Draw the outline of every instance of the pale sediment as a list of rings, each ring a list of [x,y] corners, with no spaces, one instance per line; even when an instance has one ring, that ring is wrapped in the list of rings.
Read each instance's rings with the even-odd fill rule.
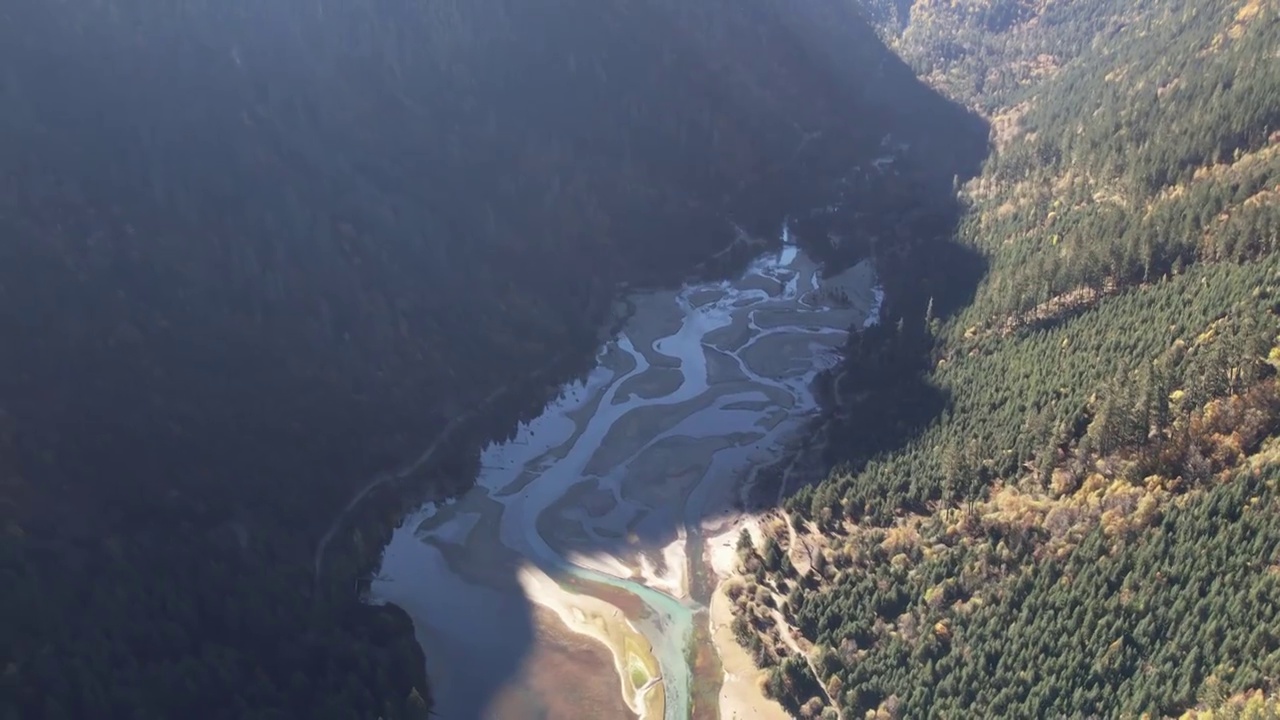
[[[576,444],[587,425],[587,421],[598,412],[605,393],[597,390],[590,395],[582,404],[566,411],[563,416],[571,421],[573,429],[567,438],[531,460],[513,482],[500,490],[499,496],[519,493],[540,477],[542,469],[563,459]],[[624,374],[635,368],[635,359],[627,355],[627,362],[618,362],[619,369],[614,371],[616,376]]]
[[[740,283],[740,287],[745,290],[761,290],[771,297],[775,297],[781,294],[783,287],[782,283],[772,278],[757,275],[745,279]]]
[[[449,585],[465,619],[474,583],[478,600],[493,587],[504,597],[533,602],[533,632],[518,674],[549,717],[618,717],[593,691],[558,704],[538,687],[557,679],[528,664],[547,663],[593,675],[591,685],[612,684],[631,712],[646,718],[664,718],[664,702],[672,702],[671,717],[691,701],[697,663],[690,664],[687,640],[696,626],[702,652],[708,651],[701,602],[714,584],[709,611],[710,636],[725,672],[719,698],[721,718],[784,718],[782,709],[762,696],[753,662],[733,638],[731,606],[718,582],[734,570],[738,529],[755,527],[756,520],[735,511],[762,473],[739,474],[745,467],[767,465],[764,455],[786,442],[800,422],[787,423],[817,406],[809,387],[815,370],[844,342],[844,328],[860,319],[875,300],[869,266],[857,266],[825,282],[827,291],[812,290],[816,267],[793,249],[760,264],[743,280],[680,292],[661,291],[629,297],[634,313],[605,353],[587,388],[519,432],[517,439],[485,453],[478,489],[425,522],[414,540],[433,546],[424,558],[447,568],[446,575],[466,581]],[[448,632],[450,618],[424,612],[410,610],[415,621],[442,622]],[[400,573],[419,572],[404,553],[398,555]],[[607,647],[612,672],[586,667],[600,662]],[[567,630],[590,641],[585,645],[564,641]],[[406,600],[404,588],[387,594]]]
[[[560,587],[554,580],[536,568],[524,567],[519,574],[520,584],[529,600],[551,611],[571,630],[594,639],[609,649],[620,684],[621,696],[631,711],[644,720],[662,718],[664,705],[662,684],[650,682],[660,675],[659,666],[649,643],[617,607],[592,596],[572,593]]]
[[[659,352],[652,347],[657,340],[673,335],[680,330],[684,318],[676,300],[679,292],[668,290],[633,296],[632,301],[636,310],[624,328],[624,332],[634,346],[651,366],[658,367],[678,368],[680,363],[678,359]]]
[[[709,612],[710,634],[721,664],[724,675],[719,695],[719,715],[722,720],[787,720],[789,716],[779,704],[765,696],[762,688],[763,672],[757,668],[751,656],[737,641],[732,630],[733,606],[726,593],[725,583],[719,582],[711,598]],[[754,516],[744,515],[726,525],[720,524],[718,533],[707,538],[708,563],[718,578],[722,581],[733,574],[738,561],[736,546],[740,532],[745,528],[759,543],[761,530]]]
[[[695,307],[701,307],[715,302],[726,296],[727,291],[721,288],[705,288],[691,292],[688,297],[691,306]]]
[[[732,356],[720,350],[709,347],[703,347],[708,367],[708,384],[713,385],[726,382],[740,382],[749,380],[738,361]]]
[[[787,333],[778,333],[760,337],[748,347],[741,352],[742,359],[753,371],[765,377],[779,379],[796,375],[797,371],[812,365],[815,351],[821,348],[835,349],[843,345],[844,337],[838,334],[820,335],[795,335]]]
[[[707,333],[703,340],[707,344],[721,351],[728,353],[736,352],[751,339],[754,332],[751,327],[751,321],[746,313],[737,313],[733,318],[730,324]]]
[[[531,651],[522,664],[518,676],[503,686],[487,709],[485,717],[506,720],[538,720],[567,717],[618,718],[637,718],[637,713],[619,691],[619,680],[599,671],[603,667],[615,666],[612,649],[594,637],[571,630],[553,610],[535,604],[532,609],[535,641]],[[576,678],[573,683],[564,683],[566,677]]]
[[[600,446],[593,454],[584,471],[588,475],[602,475],[618,467],[655,438],[672,429],[691,416],[712,406],[719,397],[744,392],[749,392],[758,389],[754,384],[743,383],[723,383],[709,387],[707,391],[682,402],[638,407],[628,412],[613,423]]]
[[[600,359],[599,365],[611,371],[617,376],[625,375],[635,369],[637,365],[636,359],[629,353],[625,352],[616,345],[611,344],[606,347]]]
[[[746,445],[761,438],[764,434],[743,432],[713,437],[698,437],[672,436],[650,446],[629,464],[622,486],[623,497],[651,508],[670,508],[673,501],[681,506],[692,488],[704,480],[715,453],[728,448]]]
[[[837,328],[843,327],[842,322],[847,324],[849,319],[849,309],[841,308],[812,311],[805,316],[804,321],[812,327]],[[795,325],[796,318],[794,313],[781,310],[760,310],[755,313],[754,318],[757,327],[766,330],[791,327]],[[858,307],[851,303],[850,308]]]

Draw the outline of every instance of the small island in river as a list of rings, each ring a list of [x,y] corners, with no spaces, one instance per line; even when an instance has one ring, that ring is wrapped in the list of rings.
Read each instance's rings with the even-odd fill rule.
[[[724,597],[704,596],[694,588],[715,588],[727,570],[722,546],[755,521],[745,508],[751,468],[770,463],[818,410],[811,386],[816,373],[835,364],[850,327],[876,321],[881,295],[867,261],[824,281],[816,264],[792,245],[785,246],[760,258],[739,279],[633,295],[633,315],[600,352],[595,371],[568,387],[511,441],[487,447],[476,487],[458,499],[428,505],[405,519],[386,548],[370,601],[397,604],[415,620],[442,718],[621,717],[680,720],[691,717],[774,717],[782,710],[761,696],[748,658],[733,642]],[[719,701],[714,709],[694,702],[713,690]],[[717,663],[692,662],[712,646]]]

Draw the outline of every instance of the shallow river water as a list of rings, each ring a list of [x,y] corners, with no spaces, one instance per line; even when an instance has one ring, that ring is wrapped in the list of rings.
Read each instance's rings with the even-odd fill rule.
[[[455,501],[428,505],[404,520],[386,548],[370,600],[397,604],[411,615],[424,650],[440,717],[450,720],[477,718],[596,717],[618,712],[590,706],[575,693],[590,685],[614,689],[634,716],[686,720],[701,689],[718,687],[717,669],[694,658],[707,655],[707,633],[694,630],[705,614],[705,537],[738,515],[746,469],[771,460],[817,410],[810,384],[818,371],[833,364],[850,326],[875,320],[881,296],[867,264],[820,283],[817,266],[792,245],[780,251],[758,258],[740,279],[633,295],[634,312],[619,334],[601,349],[595,371],[568,387],[512,440],[487,447],[475,488]],[[593,644],[598,653],[538,654],[540,646],[562,642],[565,634]],[[703,703],[697,717],[716,717]]]

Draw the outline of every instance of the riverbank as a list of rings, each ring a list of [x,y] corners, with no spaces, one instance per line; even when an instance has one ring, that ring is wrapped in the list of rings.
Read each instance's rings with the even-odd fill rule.
[[[436,433],[427,448],[406,465],[396,470],[379,472],[357,491],[333,519],[318,541],[313,556],[313,583],[318,585],[321,578],[325,554],[336,533],[365,499],[378,489],[410,478],[427,467],[438,449],[473,418],[484,414],[487,409],[515,387],[505,383],[460,416],[455,417]],[[735,223],[733,240],[695,266],[692,272],[684,276],[683,285],[714,282],[741,268],[752,254],[764,251],[770,243],[763,238],[751,235]],[[619,334],[637,314],[636,298],[645,298],[661,292],[675,293],[667,284],[652,285],[651,281],[637,284],[623,283],[617,290],[630,290],[607,300],[609,306],[597,332],[597,344],[605,345]],[[566,362],[573,363],[573,353],[562,352],[543,368],[526,377],[527,382],[564,375]],[[418,501],[423,504],[442,502],[454,496],[455,491],[434,489],[425,496],[419,496]],[[585,311],[585,317],[593,317],[598,296],[592,295]],[[647,391],[637,387],[639,393],[651,392],[650,397],[660,396],[667,385],[659,385],[657,389]],[[372,566],[366,566],[362,573],[372,572]],[[373,558],[365,557],[362,562],[369,562]]]
[[[642,720],[656,720],[663,716],[664,696],[658,664],[654,658],[651,645],[618,608],[596,597],[567,591],[542,571],[527,567],[520,570],[518,576],[520,584],[530,602],[549,611],[569,630],[582,635],[604,646],[617,674],[621,690],[618,694],[632,714]],[[575,708],[579,713],[587,708]],[[565,715],[550,715],[557,718]]]
[[[709,605],[709,622],[712,641],[721,663],[723,675],[719,698],[719,717],[723,720],[788,720],[789,716],[781,705],[766,696],[763,687],[766,674],[756,666],[750,654],[737,640],[732,630],[733,606],[726,592],[727,581],[737,575],[738,554],[736,547],[741,531],[746,530],[757,544],[762,540],[758,516],[743,513],[725,525],[721,525],[716,534],[708,536],[706,543],[708,564],[717,579]]]
[[[817,266],[792,246],[756,261],[741,279],[632,295],[621,306],[632,310],[620,330],[598,353],[595,368],[581,381],[564,386],[559,397],[508,440],[485,449],[475,489],[452,502],[437,504],[403,523],[388,545],[370,596],[405,608],[437,653],[447,654],[455,683],[437,684],[441,718],[519,718],[512,697],[555,699],[557,717],[602,717],[621,709],[605,710],[597,688],[611,686],[633,716],[685,720],[696,702],[698,717],[771,717],[750,658],[736,643],[720,583],[733,569],[720,546],[727,542],[731,561],[738,528],[753,521],[743,514],[745,487],[800,433],[819,408],[811,386],[817,372],[833,364],[848,329],[875,311],[874,273],[868,264],[821,282]],[[574,670],[576,686],[596,688],[586,693],[559,693],[544,686],[573,676],[530,670],[533,661]],[[568,633],[595,649],[581,652],[562,650]]]

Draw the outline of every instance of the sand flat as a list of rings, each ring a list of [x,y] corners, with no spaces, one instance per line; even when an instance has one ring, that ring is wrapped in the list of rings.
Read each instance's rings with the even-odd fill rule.
[[[523,720],[522,707],[549,717],[682,717],[695,696],[717,690],[721,718],[784,718],[782,708],[764,698],[752,660],[731,634],[732,608],[719,585],[734,570],[738,532],[759,522],[739,510],[766,466],[791,442],[817,404],[811,380],[843,343],[846,327],[864,322],[863,307],[879,301],[868,264],[818,282],[817,267],[793,246],[759,258],[741,280],[632,295],[635,313],[607,345],[587,382],[564,387],[564,398],[515,431],[513,438],[485,449],[475,490],[422,514],[419,527],[397,529],[371,592],[408,610],[427,654],[452,655],[465,676],[496,681],[441,686],[442,706],[466,707],[470,696],[488,699],[499,720]],[[714,652],[722,661],[701,663]]]
[[[737,641],[732,631],[733,607],[722,582],[717,584],[710,603],[709,620],[712,640],[720,660],[724,675],[719,697],[719,711],[721,720],[788,720],[789,716],[781,705],[765,696],[761,688],[764,673],[756,667],[750,655]],[[758,520],[753,516],[741,514],[707,538],[707,553],[710,567],[721,581],[733,575],[738,562],[736,546],[740,532],[745,528],[758,544],[762,540]]]
[[[502,688],[485,713],[486,720],[540,720],[547,718],[591,717],[628,719],[639,717],[619,690],[617,681],[599,672],[599,668],[615,663],[610,648],[593,636],[572,631],[554,611],[536,605],[532,611],[536,640],[533,651],[525,658],[519,676]],[[574,683],[564,683],[564,677],[575,677]]]
[[[633,376],[620,383],[613,403],[618,404],[628,401],[632,397],[649,399],[665,397],[675,392],[683,381],[683,375],[676,369],[663,367],[652,367],[641,373]]]
[[[530,601],[551,611],[570,630],[589,637],[609,649],[620,684],[620,694],[631,712],[642,720],[656,720],[662,717],[664,703],[661,683],[654,684],[649,682],[660,675],[650,644],[622,614],[618,608],[596,597],[568,592],[540,570],[526,566],[519,573],[520,584]]]

